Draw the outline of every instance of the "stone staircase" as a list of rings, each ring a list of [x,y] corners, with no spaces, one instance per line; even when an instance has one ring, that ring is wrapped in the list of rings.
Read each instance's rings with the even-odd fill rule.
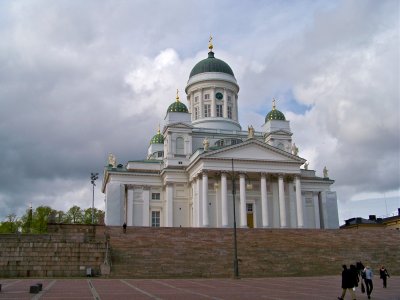
[[[393,274],[400,274],[400,231],[380,229],[366,230],[260,229],[237,229],[239,272],[241,277],[336,275],[341,273],[341,264],[350,264],[360,260],[369,265],[377,271],[382,263],[386,265]],[[121,227],[107,227],[107,231],[110,236],[111,254],[111,277],[153,278],[184,277],[231,277],[233,273],[233,229],[199,228],[158,228],[128,227],[127,233],[123,233]]]
[[[49,233],[44,235],[10,235],[0,234],[0,277],[59,277],[86,276],[86,268],[91,267],[95,274],[100,274],[100,268],[104,261],[106,246],[105,240],[109,240],[111,269],[110,278],[192,278],[233,277],[233,228],[164,228],[128,227],[126,233],[122,233],[122,227],[55,224],[49,227]],[[331,275],[340,274],[342,263],[348,264],[360,261],[371,266],[376,274],[381,264],[386,265],[392,275],[400,275],[400,232],[395,230],[379,229],[346,230],[282,229],[237,229],[237,246],[239,262],[239,273],[241,277],[304,276]]]

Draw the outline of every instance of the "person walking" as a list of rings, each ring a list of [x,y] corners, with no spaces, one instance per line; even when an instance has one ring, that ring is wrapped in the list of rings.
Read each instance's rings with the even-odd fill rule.
[[[387,278],[390,277],[388,272],[387,270],[383,265],[380,270],[380,277],[383,281],[383,288],[387,288]]]
[[[354,285],[355,288],[354,289],[358,287],[359,281],[359,275],[358,270],[357,270],[355,265],[353,264],[350,265],[350,270]]]
[[[337,298],[340,300],[344,300],[347,290],[349,290],[353,300],[355,300],[356,299],[355,294],[353,289],[355,285],[354,277],[352,271],[348,269],[346,265],[342,265],[343,270],[342,273],[342,286],[341,284],[342,289],[342,293],[340,297]]]
[[[127,233],[126,232],[127,225],[124,221],[123,226],[123,233]]]
[[[364,281],[365,281],[367,295],[369,300],[370,298],[371,300],[371,295],[373,288],[373,283],[372,279],[373,277],[373,273],[369,266],[366,266],[364,270],[365,277]]]

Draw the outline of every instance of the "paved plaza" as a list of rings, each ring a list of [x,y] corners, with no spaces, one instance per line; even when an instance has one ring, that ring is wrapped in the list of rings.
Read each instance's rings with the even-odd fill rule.
[[[99,299],[115,299],[119,300],[130,299],[225,299],[233,300],[240,299],[300,300],[305,299],[336,299],[341,292],[341,276],[323,276],[322,277],[270,278],[256,278],[252,279],[246,278],[236,280],[232,279],[102,279],[98,278],[56,279],[49,278],[43,279],[0,279],[1,286],[0,299]],[[371,299],[380,300],[400,300],[400,276],[388,278],[388,289],[383,289],[381,280],[376,277],[374,281],[374,289]],[[29,287],[37,283],[42,283],[43,287],[42,291],[37,294],[29,294]],[[366,294],[361,294],[359,288],[356,292],[357,299],[367,299]],[[346,299],[350,299],[350,295],[346,295]]]

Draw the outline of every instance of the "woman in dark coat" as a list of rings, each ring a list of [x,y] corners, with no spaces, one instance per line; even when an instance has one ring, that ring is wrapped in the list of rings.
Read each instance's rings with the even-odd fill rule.
[[[388,272],[386,268],[383,265],[380,270],[380,277],[383,281],[383,288],[386,288],[387,286],[387,277],[390,277]]]

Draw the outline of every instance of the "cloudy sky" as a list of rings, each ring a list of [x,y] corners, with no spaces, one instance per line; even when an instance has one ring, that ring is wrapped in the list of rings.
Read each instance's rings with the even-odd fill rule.
[[[239,116],[243,129],[251,124],[259,131],[271,106],[271,98],[277,98],[277,106],[291,122],[294,141],[300,150],[299,155],[309,160],[309,167],[321,175],[324,165],[329,169],[329,177],[336,180],[333,189],[338,192],[340,224],[349,217],[374,215],[391,215],[400,207],[399,4],[398,0],[304,1],[209,1],[186,1],[52,0],[4,1],[0,6],[0,220],[12,213],[22,215],[28,206],[49,205],[53,208],[66,210],[72,206],[91,207],[92,199],[91,172],[102,172],[109,153],[115,153],[118,164],[145,157],[149,140],[163,121],[168,105],[174,101],[176,88],[181,91],[181,99],[191,68],[200,60],[207,57],[208,38],[212,33],[216,57],[224,60],[232,67],[241,89],[239,95]],[[101,175],[95,193],[95,207],[104,208],[104,195],[100,192]]]

